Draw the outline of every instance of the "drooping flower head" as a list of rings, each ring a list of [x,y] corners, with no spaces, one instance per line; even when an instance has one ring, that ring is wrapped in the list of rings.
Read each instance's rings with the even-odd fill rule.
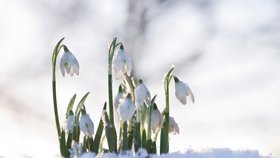
[[[75,75],[73,74],[79,75],[79,64],[76,58],[69,50],[65,45],[63,45],[64,51],[64,52],[60,61],[60,69],[63,76],[64,78],[65,76],[65,69],[67,73],[71,76]]]
[[[139,83],[135,90],[135,101],[136,105],[138,108],[142,106],[144,104],[144,100],[145,102],[149,107],[151,103],[151,97],[150,93],[148,89],[141,79],[140,78]]]
[[[133,103],[131,98],[131,94],[129,92],[127,96],[124,101],[124,102],[119,105],[118,111],[122,121],[124,122],[127,121],[131,120],[132,117],[135,111],[135,107]]]
[[[175,134],[179,134],[179,127],[177,123],[175,121],[174,117],[171,117],[170,115],[169,120],[169,133],[173,133],[175,136]]]
[[[161,112],[159,111],[156,104],[154,103],[152,112],[151,117],[151,127],[154,134],[158,128],[162,128],[160,127],[163,119]]]
[[[68,133],[72,133],[74,128],[75,122],[75,117],[73,112],[72,109],[69,113],[69,114],[65,122],[65,128]]]
[[[123,79],[123,78],[126,73],[129,77],[130,76],[132,69],[132,62],[130,58],[124,50],[123,45],[120,46],[120,47],[114,55],[112,61],[112,65],[116,80],[117,79]]]
[[[92,136],[94,133],[94,126],[93,122],[89,116],[84,110],[80,111],[82,112],[82,114],[80,118],[79,125],[79,126],[81,130],[86,136],[91,137],[92,137]]]
[[[124,86],[121,84],[119,87],[118,92],[114,99],[114,105],[115,109],[118,109],[120,103],[122,103],[124,101],[126,93],[125,94]]]
[[[177,98],[182,104],[186,105],[187,101],[187,96],[189,100],[193,103],[194,103],[195,99],[194,101],[194,96],[189,86],[185,83],[181,81],[176,77],[174,77],[175,83],[175,94]]]

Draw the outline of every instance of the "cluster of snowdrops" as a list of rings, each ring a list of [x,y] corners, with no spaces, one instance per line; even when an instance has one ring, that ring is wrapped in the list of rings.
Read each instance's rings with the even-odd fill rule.
[[[58,111],[56,87],[56,69],[58,54],[63,49],[64,51],[59,63],[60,69],[63,76],[66,74],[73,76],[74,74],[79,75],[79,62],[63,42],[63,37],[57,44],[53,50],[52,63],[53,69],[52,80],[53,100],[55,120],[61,156],[66,158],[81,157],[85,156],[90,157],[94,157],[99,154],[106,153],[125,154],[129,152],[136,154],[148,155],[158,153],[157,148],[157,138],[160,133],[159,153],[169,153],[169,133],[175,134],[179,133],[179,127],[174,118],[169,115],[169,84],[173,78],[175,85],[175,95],[182,104],[186,104],[187,100],[193,103],[194,97],[192,92],[188,85],[172,74],[174,67],[169,70],[165,76],[164,80],[165,108],[161,113],[157,107],[156,100],[156,94],[152,97],[149,90],[145,84],[141,79],[137,79],[131,75],[132,69],[132,61],[126,52],[122,43],[117,42],[117,38],[112,39],[108,52],[108,72],[107,76],[108,82],[108,101],[104,103],[103,110],[101,113],[99,123],[96,130],[93,122],[90,117],[90,112],[86,111],[85,101],[89,94],[85,94],[75,107],[76,93],[70,100],[66,112],[65,125],[60,126]],[[117,94],[113,95],[113,76],[120,81]],[[115,123],[116,121],[120,121],[120,126],[117,133]],[[115,121],[116,117],[120,119]]]

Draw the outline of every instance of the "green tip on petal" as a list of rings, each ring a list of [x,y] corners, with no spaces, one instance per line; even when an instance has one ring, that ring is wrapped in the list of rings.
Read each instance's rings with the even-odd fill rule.
[[[139,84],[142,84],[143,83],[142,79],[139,79]]]
[[[124,50],[124,48],[122,44],[120,46],[121,51],[122,50]]]
[[[69,112],[69,115],[74,115],[73,111],[71,109]]]
[[[158,110],[158,108],[155,102],[153,105],[153,110]]]
[[[131,94],[129,92],[127,95],[128,96],[126,97],[131,99]]]
[[[82,116],[83,115],[87,114],[85,113],[87,112],[83,109],[81,109]]]
[[[180,81],[175,75],[174,78],[175,83],[179,82]]]
[[[66,45],[62,45],[65,52],[70,52]]]
[[[125,91],[124,88],[123,84],[120,84],[119,86],[118,93],[123,93]]]

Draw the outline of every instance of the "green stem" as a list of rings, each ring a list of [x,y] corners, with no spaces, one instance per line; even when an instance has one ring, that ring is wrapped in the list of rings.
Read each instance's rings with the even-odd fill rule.
[[[57,104],[56,89],[56,81],[54,81],[56,80],[52,81],[53,96],[54,111],[55,117],[56,126],[58,137],[60,137],[60,126],[58,113]]]
[[[56,127],[57,131],[58,139],[60,139],[61,134],[60,129],[60,125],[59,121],[57,101],[56,86],[56,65],[57,57],[61,48],[61,43],[64,39],[63,37],[57,44],[54,49],[52,56],[52,86],[53,101],[54,111]]]
[[[127,135],[128,137],[127,130],[127,121],[123,122],[123,146],[122,147],[123,151],[129,150],[128,149],[128,140]]]
[[[163,115],[164,113],[165,122],[164,120],[163,129],[161,131],[161,138],[160,149],[160,153],[168,153],[169,151],[169,115],[170,109],[169,111],[170,106],[169,99],[169,85],[171,80],[173,76],[171,74],[174,69],[174,67],[170,69],[165,78],[164,85],[165,95],[165,99],[166,105]]]

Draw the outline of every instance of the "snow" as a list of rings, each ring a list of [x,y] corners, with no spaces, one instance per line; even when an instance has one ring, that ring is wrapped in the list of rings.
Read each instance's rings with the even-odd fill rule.
[[[182,152],[175,152],[166,154],[158,155],[149,155],[150,158],[273,158],[271,155],[267,156],[261,156],[257,150],[231,150],[227,148],[214,148],[212,149],[204,149],[200,151],[198,151],[191,149],[186,150],[188,151]],[[144,158],[148,157],[148,155],[145,149],[139,149],[137,153],[134,154],[130,151],[122,153],[118,155],[117,155],[113,153],[107,153],[102,155],[98,155],[97,158],[133,158],[131,157],[138,158]],[[91,158],[95,157],[95,154],[91,154],[85,153],[87,154],[82,155],[82,158]]]

